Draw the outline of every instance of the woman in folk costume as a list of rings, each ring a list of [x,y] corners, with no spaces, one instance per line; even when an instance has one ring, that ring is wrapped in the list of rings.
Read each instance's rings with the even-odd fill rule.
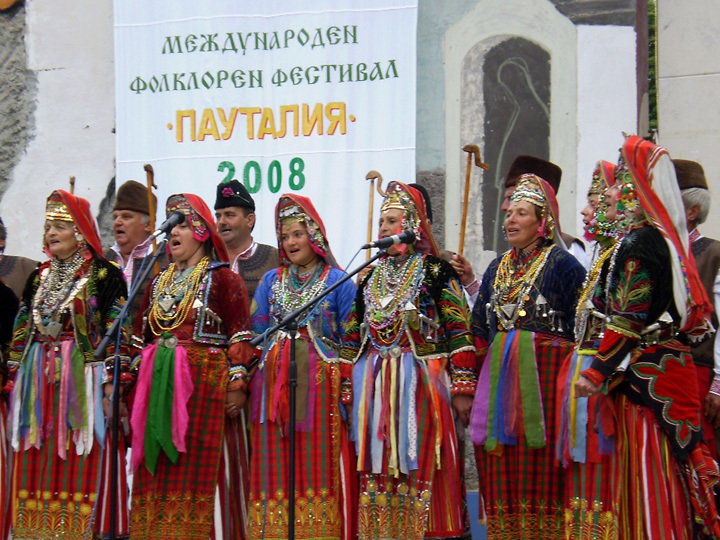
[[[476,361],[467,302],[457,274],[450,264],[439,258],[426,215],[424,200],[417,190],[399,182],[390,182],[381,210],[379,237],[386,237],[406,231],[414,231],[416,239],[413,244],[395,246],[362,281],[353,307],[342,355],[345,360],[354,362],[353,367],[345,363],[343,402],[352,404],[352,422],[357,453],[357,469],[360,473],[359,539],[420,539],[424,537],[456,537],[466,533],[468,524],[461,462],[451,406],[465,398],[465,416],[469,413]]]
[[[481,500],[481,521],[486,521],[488,539],[522,538],[527,539],[554,539],[562,537],[564,472],[556,463],[554,450],[557,433],[556,409],[559,398],[558,374],[563,361],[571,351],[575,309],[585,273],[579,262],[563,248],[554,189],[545,181],[532,173],[520,177],[505,217],[504,228],[511,249],[491,263],[484,275],[473,313],[474,332],[480,344],[480,358],[484,358],[477,385],[470,424],[472,439],[475,445]]]
[[[9,397],[8,431],[14,452],[9,501],[13,539],[62,538],[79,540],[94,535],[107,535],[109,531],[109,473],[111,441],[106,435],[103,410],[105,363],[93,361],[94,350],[121,309],[126,295],[126,286],[121,272],[102,257],[101,241],[88,201],[58,189],[47,200],[44,239],[45,250],[50,258],[28,279],[17,318],[8,365],[9,375],[3,391],[4,398]],[[124,446],[121,439],[118,456],[118,505],[116,517],[116,534],[120,538],[127,536],[128,524]],[[126,370],[122,382],[130,382]],[[123,365],[127,366],[128,356],[122,356]]]
[[[617,202],[619,226],[624,236],[610,263],[607,301],[609,317],[597,354],[575,385],[575,394],[580,397],[596,395],[609,387],[617,417],[614,469],[611,473],[615,502],[620,509],[619,522],[620,538],[662,538],[689,539],[704,535],[720,538],[720,527],[712,490],[719,477],[717,467],[710,457],[703,441],[700,420],[701,406],[695,381],[695,370],[686,340],[700,339],[710,331],[709,315],[711,308],[688,248],[685,214],[672,163],[666,150],[633,135],[623,145],[616,184],[610,192]]]
[[[611,259],[619,244],[615,205],[610,203],[607,192],[615,183],[615,165],[606,161],[598,161],[587,196],[588,203],[582,212],[585,229],[585,239],[595,244],[590,270],[585,280],[575,314],[575,331],[576,347],[566,359],[558,378],[562,394],[557,445],[557,457],[566,469],[564,504],[565,520],[565,533],[562,538],[577,540],[601,538],[609,540],[618,538],[618,507],[612,499],[609,477],[613,459],[614,427],[612,404],[606,395],[576,398],[574,385],[583,370],[589,367],[595,356],[605,328],[607,277]]]
[[[352,492],[353,485],[348,434],[341,414],[339,349],[355,292],[354,283],[347,281],[299,319],[295,349],[297,366],[296,426],[289,426],[288,374],[291,342],[285,330],[267,336],[263,344],[262,361],[251,382],[251,418],[252,438],[250,502],[250,538],[285,539],[288,534],[289,429],[295,429],[296,470],[295,475],[295,538],[312,539],[351,539],[355,537]],[[254,333],[261,334],[344,276],[332,255],[323,223],[309,198],[297,195],[286,194],[281,196],[276,208],[276,227],[281,267],[265,274],[256,291],[252,305],[252,328]]]
[[[169,197],[166,206],[167,216],[178,210],[185,214],[186,220],[172,229],[168,247],[173,263],[155,278],[146,291],[134,329],[133,344],[142,355],[131,417],[133,450],[131,464],[134,471],[130,537],[140,539],[245,539],[244,527],[238,520],[237,479],[227,479],[223,451],[223,439],[237,434],[226,433],[226,417],[237,417],[246,398],[245,368],[253,354],[250,345],[249,305],[244,281],[229,269],[225,245],[217,233],[211,211],[202,199],[193,194],[177,194]]]

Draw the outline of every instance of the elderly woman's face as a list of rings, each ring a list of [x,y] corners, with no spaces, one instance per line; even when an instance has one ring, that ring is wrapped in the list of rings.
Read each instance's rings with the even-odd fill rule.
[[[404,212],[399,209],[391,208],[381,213],[379,224],[379,238],[385,238],[400,233],[401,226]],[[388,250],[389,255],[397,255],[399,252],[395,246],[391,246]]]
[[[53,221],[45,221],[44,236],[45,243],[53,257],[60,260],[67,260],[75,254],[79,247],[79,243],[75,236],[75,228],[73,223],[65,221]]]
[[[540,228],[541,222],[536,215],[535,205],[526,201],[519,201],[511,203],[506,213],[505,222],[505,229],[508,241],[511,246],[520,249],[525,249],[531,245],[540,235]]]

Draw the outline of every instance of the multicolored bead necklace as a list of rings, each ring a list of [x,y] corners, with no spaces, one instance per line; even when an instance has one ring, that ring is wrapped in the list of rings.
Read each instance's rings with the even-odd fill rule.
[[[392,346],[398,343],[404,332],[404,323],[407,304],[416,297],[424,277],[422,254],[416,253],[401,261],[394,257],[387,257],[382,260],[373,272],[364,290],[364,297],[366,308],[366,320],[378,341],[375,345],[381,348]]]

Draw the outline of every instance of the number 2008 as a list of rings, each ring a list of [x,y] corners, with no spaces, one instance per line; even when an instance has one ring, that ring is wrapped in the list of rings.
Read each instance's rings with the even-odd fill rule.
[[[263,172],[259,163],[255,161],[248,161],[243,168],[242,181],[249,193],[254,194],[260,191],[263,183]],[[304,171],[305,165],[302,158],[296,157],[289,161],[289,175],[287,179],[290,189],[294,191],[299,191],[305,186],[305,178]],[[266,176],[268,189],[272,194],[277,193],[282,189],[283,175],[282,166],[278,160],[274,160],[269,164]],[[219,172],[227,171],[222,182],[228,182],[234,179],[236,171],[235,165],[229,161],[224,161],[219,164],[218,169]]]

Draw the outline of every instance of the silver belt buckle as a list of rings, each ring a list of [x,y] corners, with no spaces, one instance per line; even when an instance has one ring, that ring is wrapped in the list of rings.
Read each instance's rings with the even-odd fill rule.
[[[158,347],[165,347],[170,349],[174,349],[178,344],[178,339],[176,336],[172,336],[168,338],[159,338],[157,343]]]

